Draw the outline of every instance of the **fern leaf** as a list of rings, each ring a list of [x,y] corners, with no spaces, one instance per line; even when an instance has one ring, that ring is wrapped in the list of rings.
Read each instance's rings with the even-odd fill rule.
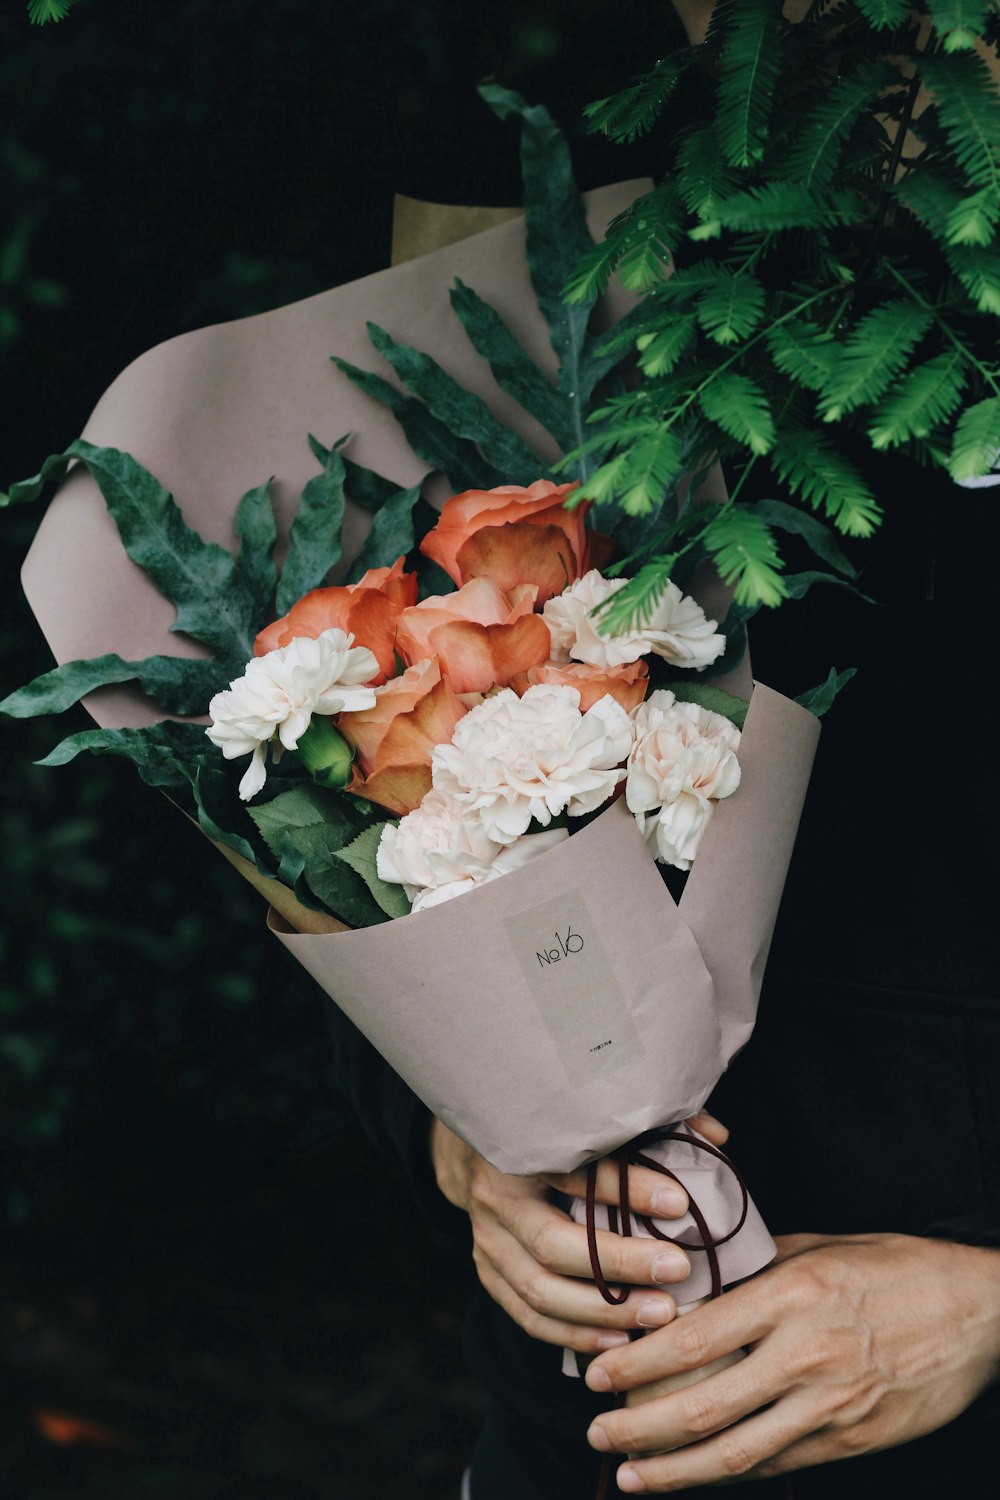
[[[1000,96],[987,63],[977,53],[957,53],[950,56],[931,56],[921,59],[921,73],[924,81],[934,94],[941,124],[959,165],[975,187],[988,189],[995,199],[1000,199]]]
[[[950,476],[958,483],[989,474],[1000,458],[1000,398],[990,397],[973,405],[964,412],[956,425],[949,465]]]
[[[734,588],[735,604],[743,606],[777,606],[788,593],[781,574],[781,559],[771,530],[761,517],[740,505],[725,508],[710,522],[703,535],[703,544],[714,558],[717,569],[724,582]]]
[[[637,344],[640,351],[639,362],[641,368],[647,376],[654,378],[670,373],[689,348],[696,331],[696,319],[691,313],[677,318],[665,328],[656,333],[645,334],[638,339]]]
[[[718,282],[700,298],[697,309],[698,321],[713,340],[725,348],[744,340],[758,324],[763,314],[765,301],[764,289],[758,280],[748,273],[727,276]]]
[[[869,435],[874,447],[880,450],[900,445],[912,438],[925,438],[932,429],[952,413],[959,404],[966,379],[965,362],[957,350],[939,355],[918,367],[902,380],[896,390],[883,399],[875,412]]]
[[[781,62],[781,0],[741,0],[729,12],[719,78],[716,126],[723,155],[732,166],[749,167],[761,159]]]
[[[618,502],[626,514],[633,516],[647,515],[659,507],[669,486],[676,480],[683,466],[683,457],[680,437],[672,430],[658,424],[655,429],[642,438],[632,442],[627,453],[628,461],[618,477]]]
[[[939,238],[945,238],[950,220],[959,215],[965,198],[961,185],[937,166],[920,158],[914,167],[910,169],[892,189],[892,195],[899,201]]]
[[[928,7],[934,26],[945,53],[974,49],[976,39],[983,34],[991,7],[987,0],[928,0]]]
[[[800,385],[811,391],[818,392],[824,389],[831,376],[839,355],[839,346],[830,332],[821,328],[810,320],[805,318],[774,326],[766,337],[770,353],[776,367]]]
[[[582,255],[575,270],[565,283],[563,294],[566,301],[571,304],[592,303],[604,293],[617,266],[625,247],[625,235],[613,236],[609,233],[605,240],[593,246]]]
[[[814,509],[823,510],[844,534],[862,537],[869,536],[878,524],[881,512],[872,492],[847,458],[833,445],[825,434],[794,426],[783,428],[770,460],[780,479],[791,491]]]
[[[871,101],[894,76],[894,71],[886,66],[865,68],[838,80],[798,125],[792,142],[783,154],[778,165],[779,174],[813,187],[827,187],[837,168],[846,139],[859,119],[864,116]]]
[[[1000,257],[993,247],[965,245],[947,247],[946,254],[949,264],[962,285],[972,298],[980,312],[1000,316]]]
[[[737,180],[736,174],[723,157],[716,131],[711,125],[690,132],[682,138],[677,150],[678,188],[687,209],[702,221],[716,220],[721,202],[734,190]]]
[[[28,10],[30,22],[40,25],[63,20],[77,0],[28,0]]]
[[[624,248],[618,263],[618,272],[622,282],[628,289],[641,292],[648,290],[666,277],[673,251],[681,237],[683,226],[683,209],[676,187],[671,183],[663,183],[651,192],[641,196],[615,222],[616,231],[624,234]]]
[[[718,221],[723,227],[736,231],[754,233],[780,232],[791,229],[818,230],[855,222],[866,214],[864,205],[858,194],[842,189],[817,190],[803,183],[777,180],[734,194],[719,206]]]
[[[950,245],[970,245],[987,246],[992,245],[995,236],[997,219],[1000,215],[1000,200],[985,188],[960,200],[949,213],[945,228],[946,239]]]
[[[627,584],[605,600],[595,611],[599,632],[610,635],[626,634],[643,628],[651,618],[662,595],[676,560],[673,556],[650,559]]]
[[[587,104],[583,112],[591,132],[601,132],[613,140],[629,143],[650,131],[664,105],[674,92],[681,77],[696,55],[694,48],[682,48],[662,59],[650,70],[612,96]]]
[[[863,318],[840,351],[840,356],[821,397],[820,409],[826,421],[834,421],[858,406],[878,399],[905,366],[910,354],[932,323],[932,313],[908,301],[894,300],[874,309]]]
[[[910,10],[909,0],[856,0],[858,10],[876,29],[885,29],[898,27],[908,18]]]
[[[702,412],[724,431],[758,455],[766,454],[772,448],[775,438],[774,423],[765,395],[758,385],[747,376],[731,370],[724,370],[714,375],[699,397]]]

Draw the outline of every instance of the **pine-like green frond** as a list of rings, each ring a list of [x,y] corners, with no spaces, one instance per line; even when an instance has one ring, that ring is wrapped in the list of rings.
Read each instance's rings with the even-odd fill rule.
[[[791,229],[818,230],[854,222],[863,216],[865,208],[857,194],[843,189],[816,189],[799,182],[777,180],[734,194],[719,206],[718,221],[725,229],[753,233],[779,232]]]
[[[716,131],[710,126],[688,132],[681,140],[677,150],[678,185],[681,196],[689,212],[704,222],[716,220],[721,202],[732,193],[738,180],[736,174],[723,157]]]
[[[973,49],[977,37],[983,34],[991,7],[989,0],[928,0],[928,10],[945,53]]]
[[[637,340],[640,367],[647,376],[654,378],[670,373],[675,367],[678,361],[687,351],[694,337],[696,329],[696,317],[692,314],[678,316],[664,328],[657,332],[643,335]]]
[[[64,19],[77,0],[28,0],[28,7],[29,19],[34,23],[39,25]]]
[[[950,476],[958,483],[988,474],[1000,459],[1000,398],[990,397],[973,405],[964,412],[956,425],[949,465]]]
[[[665,278],[672,255],[682,236],[684,216],[683,206],[675,185],[668,181],[637,199],[615,224],[622,224],[625,241],[617,268],[621,281],[629,290],[647,292]]]
[[[873,446],[880,450],[901,445],[911,439],[925,437],[959,405],[967,376],[966,365],[961,355],[953,350],[934,357],[908,374],[881,402],[875,411],[869,433]]]
[[[827,435],[801,426],[785,426],[780,433],[770,460],[781,480],[796,495],[815,509],[824,511],[841,531],[849,535],[864,537],[870,535],[880,519],[881,511],[870,489],[850,462],[831,442]]]
[[[739,0],[738,4],[729,8],[719,77],[716,125],[723,155],[730,165],[747,168],[761,159],[781,64],[780,30],[782,22],[781,0]]]
[[[604,293],[621,257],[624,247],[624,235],[615,236],[609,232],[606,238],[586,251],[580,259],[574,272],[566,282],[563,292],[566,301],[572,304],[592,303]]]
[[[883,65],[864,68],[837,81],[797,125],[791,142],[783,152],[776,168],[780,175],[817,187],[828,186],[836,171],[845,142],[853,127],[866,112],[871,100],[882,90],[894,75],[895,70]]]
[[[1000,93],[985,60],[974,52],[922,57],[920,67],[923,80],[934,94],[941,125],[959,164],[973,186],[988,189],[995,198],[1000,198]]]
[[[879,29],[896,28],[908,19],[910,8],[909,0],[855,0],[858,10],[874,26]]]
[[[775,439],[774,423],[765,394],[757,384],[747,376],[730,369],[721,371],[713,376],[699,396],[700,406],[705,415],[725,432],[756,454],[763,455],[771,449]]]
[[[980,312],[1000,316],[1000,255],[993,246],[964,245],[948,247],[946,253],[949,264],[962,285],[972,298]]]
[[[724,582],[733,587],[736,605],[744,606],[778,606],[788,593],[780,571],[782,564],[772,531],[758,515],[737,504],[723,508],[709,524],[702,538],[704,546],[714,558],[717,569]]]
[[[996,223],[1000,213],[1000,199],[988,189],[984,188],[958,201],[948,215],[945,232],[948,244],[987,246],[992,245],[996,232]]]
[[[904,368],[912,351],[926,332],[932,321],[932,313],[909,301],[894,300],[874,309],[863,318],[845,344],[841,346],[838,360],[821,396],[820,409],[826,421],[834,421],[859,406],[877,400],[887,390],[893,380]]]
[[[583,110],[590,132],[600,131],[614,140],[628,143],[647,133],[652,127],[666,102],[674,92],[681,77],[696,55],[694,48],[683,48],[658,61],[654,68],[639,76],[633,83],[611,96],[588,104]]]
[[[618,503],[629,516],[649,515],[660,506],[668,489],[677,478],[683,467],[682,443],[676,432],[660,423],[648,424],[644,435],[632,437],[625,452],[627,462],[615,471],[615,487]],[[604,494],[596,498],[606,498],[611,490],[605,484]]]
[[[763,314],[765,302],[764,288],[753,275],[744,272],[735,275],[729,274],[704,293],[697,305],[698,322],[716,343],[728,347],[745,339],[758,324]]]
[[[816,392],[823,390],[831,376],[839,355],[840,347],[831,333],[807,318],[776,325],[768,333],[767,342],[773,360],[777,368],[808,390]]]
[[[669,579],[676,557],[655,557],[645,564],[626,586],[607,598],[595,612],[598,628],[603,634],[625,634],[643,628],[651,618]]]

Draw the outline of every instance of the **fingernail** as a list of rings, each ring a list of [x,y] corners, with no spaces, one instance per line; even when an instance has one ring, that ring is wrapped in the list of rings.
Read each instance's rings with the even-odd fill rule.
[[[674,1316],[674,1305],[672,1301],[665,1298],[656,1298],[644,1302],[639,1306],[636,1317],[637,1326],[645,1328],[660,1327],[671,1321]]]
[[[587,1436],[591,1446],[599,1451],[606,1453],[612,1451],[611,1446],[606,1433],[600,1425],[594,1424],[589,1428]]]
[[[688,1206],[688,1199],[686,1194],[679,1186],[671,1185],[657,1189],[652,1195],[651,1202],[654,1216],[672,1217],[684,1213]]]
[[[614,1349],[630,1342],[628,1334],[620,1331],[604,1331],[599,1334],[596,1341],[596,1347],[602,1351]]]
[[[591,1364],[588,1368],[585,1376],[586,1382],[590,1389],[600,1392],[609,1392],[612,1387],[612,1382],[606,1370],[598,1364]]]
[[[629,1493],[635,1493],[644,1492],[646,1487],[642,1478],[638,1472],[631,1467],[625,1466],[618,1470],[617,1477],[618,1486],[620,1490]]]
[[[652,1265],[652,1281],[659,1283],[680,1281],[690,1275],[690,1264],[686,1256],[677,1249],[659,1254]]]

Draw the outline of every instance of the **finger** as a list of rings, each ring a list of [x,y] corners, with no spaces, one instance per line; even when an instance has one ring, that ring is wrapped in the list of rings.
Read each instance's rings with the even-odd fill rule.
[[[669,1375],[698,1368],[757,1341],[774,1330],[781,1318],[783,1298],[760,1293],[763,1278],[735,1288],[626,1349],[616,1351],[592,1365],[587,1371],[587,1384],[595,1391],[616,1391],[633,1389]]]
[[[659,1173],[640,1167],[630,1166],[628,1170],[629,1202],[632,1212],[659,1218],[681,1218],[688,1210],[688,1195],[682,1186]],[[604,1158],[598,1165],[596,1180],[596,1198],[599,1203],[619,1206],[621,1200],[618,1162]],[[556,1190],[574,1198],[585,1199],[587,1194],[587,1168],[582,1168],[571,1173],[547,1176],[542,1179]]]
[[[760,1477],[784,1453],[810,1432],[814,1422],[808,1400],[802,1396],[789,1398],[701,1442],[650,1458],[630,1460],[617,1471],[618,1489],[626,1493],[663,1493],[696,1486]]]
[[[608,1304],[592,1281],[561,1275],[542,1266],[510,1235],[497,1226],[485,1226],[476,1237],[477,1247],[523,1302],[539,1314],[559,1321],[599,1328],[615,1328],[625,1330],[661,1328],[677,1314],[674,1298],[659,1290],[637,1289],[621,1304]]]
[[[724,1146],[730,1138],[730,1130],[714,1116],[705,1111],[701,1111],[697,1114],[688,1118],[686,1123],[711,1143],[718,1147]]]
[[[758,1352],[689,1386],[638,1404],[609,1411],[595,1418],[587,1438],[598,1451],[626,1452],[632,1455],[661,1452],[698,1442],[754,1414],[788,1392],[788,1374],[779,1361],[769,1360],[764,1352]]]
[[[593,1278],[586,1230],[549,1204],[526,1198],[512,1197],[496,1203],[494,1215],[542,1267],[566,1276]],[[682,1250],[652,1238],[622,1237],[605,1230],[597,1230],[596,1245],[603,1274],[608,1282],[638,1286],[671,1285],[684,1281],[690,1274],[690,1261]]]
[[[551,1317],[533,1307],[524,1300],[484,1254],[477,1254],[475,1258],[478,1275],[485,1290],[511,1318],[517,1324],[534,1339],[573,1350],[582,1354],[591,1355],[627,1342],[627,1331],[587,1326]]]

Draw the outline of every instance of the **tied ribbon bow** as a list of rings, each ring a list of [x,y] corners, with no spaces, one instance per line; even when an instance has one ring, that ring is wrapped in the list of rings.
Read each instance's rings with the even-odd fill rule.
[[[737,1235],[745,1223],[749,1202],[748,1190],[738,1169],[722,1151],[686,1131],[664,1128],[647,1131],[614,1154],[619,1173],[619,1206],[609,1205],[607,1209],[610,1231],[631,1238],[632,1226],[628,1173],[630,1166],[639,1166],[660,1173],[683,1187],[677,1175],[639,1149],[663,1141],[676,1141],[699,1149],[714,1157],[733,1173],[741,1193],[741,1211],[735,1226],[722,1236],[713,1237],[704,1214],[692,1194],[688,1192],[689,1210],[700,1236],[700,1242],[683,1241],[660,1230],[649,1216],[635,1216],[651,1236],[690,1251],[706,1253],[711,1279],[711,1299],[720,1296],[723,1290],[718,1250]],[[586,1226],[589,1256],[593,1278],[604,1300],[613,1306],[625,1303],[631,1289],[627,1284],[617,1293],[612,1291],[603,1272],[597,1243],[596,1208],[597,1162],[590,1162],[587,1169]],[[607,1500],[613,1459],[608,1454],[602,1462],[596,1500]],[[616,1403],[620,1405],[625,1398],[620,1393]]]

